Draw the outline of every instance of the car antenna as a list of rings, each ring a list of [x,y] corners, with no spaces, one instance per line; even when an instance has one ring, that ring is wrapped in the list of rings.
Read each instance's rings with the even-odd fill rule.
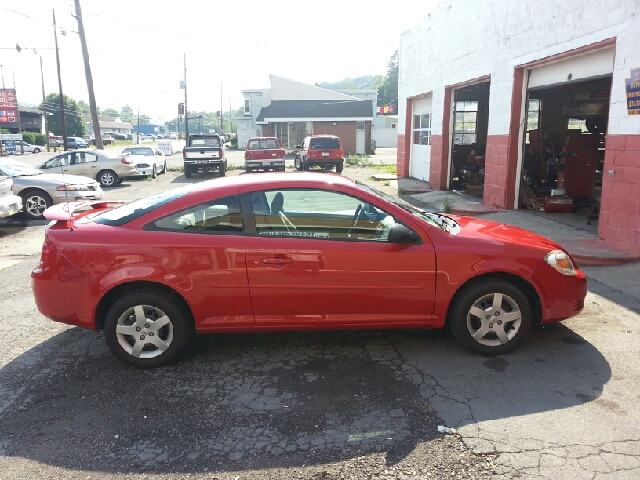
[[[70,232],[74,232],[72,221],[72,215],[68,205],[68,192],[66,187],[69,185],[64,180],[64,172],[62,162],[62,158],[59,162],[59,165],[63,179],[63,186],[65,187],[64,191],[65,191],[65,202],[67,210],[69,214],[69,220]]]

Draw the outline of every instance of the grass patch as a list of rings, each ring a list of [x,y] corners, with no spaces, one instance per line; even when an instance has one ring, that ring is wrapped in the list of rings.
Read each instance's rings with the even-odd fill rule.
[[[391,181],[387,180],[382,183],[385,186],[390,186],[390,182]]]
[[[406,192],[406,190],[404,188],[400,187],[398,187],[398,194],[405,194]]]
[[[443,213],[452,213],[452,208],[454,201],[452,201],[449,197],[445,197],[443,205]]]

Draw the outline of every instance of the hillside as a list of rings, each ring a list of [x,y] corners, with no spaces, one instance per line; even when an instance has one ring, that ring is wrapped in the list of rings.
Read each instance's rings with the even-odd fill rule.
[[[370,89],[377,90],[384,81],[385,77],[381,75],[366,75],[353,78],[349,78],[334,82],[321,82],[316,84],[316,85],[329,90],[363,90]]]

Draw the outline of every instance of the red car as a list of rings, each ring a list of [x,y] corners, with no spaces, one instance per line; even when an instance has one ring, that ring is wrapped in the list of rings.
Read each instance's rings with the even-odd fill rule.
[[[298,150],[294,163],[297,170],[308,170],[315,166],[330,170],[335,168],[336,173],[342,173],[344,166],[344,151],[339,137],[331,135],[315,135],[305,137],[302,144],[297,146]]]
[[[244,158],[245,158],[245,169],[247,173],[254,171],[262,170],[285,171],[285,151],[282,147],[278,139],[274,137],[254,137],[247,140]]]
[[[439,328],[447,325],[462,345],[479,354],[505,354],[520,344],[533,324],[559,321],[580,313],[587,290],[586,278],[559,245],[525,230],[474,218],[428,213],[400,200],[336,175],[308,172],[238,176],[191,185],[126,204],[119,202],[78,202],[53,206],[44,213],[52,221],[47,228],[40,263],[32,272],[32,284],[38,309],[53,320],[93,330],[104,330],[106,341],[116,356],[134,367],[157,367],[176,359],[192,333],[375,328]]]

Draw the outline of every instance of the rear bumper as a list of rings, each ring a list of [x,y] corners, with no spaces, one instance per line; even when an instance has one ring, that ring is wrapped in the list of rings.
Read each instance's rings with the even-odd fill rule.
[[[0,201],[0,218],[4,218],[8,216],[12,215],[21,211],[23,205],[21,196],[11,195],[1,199]]]
[[[245,167],[250,168],[266,168],[280,166],[285,166],[285,161],[283,157],[278,159],[268,160],[249,160],[245,161]]]

